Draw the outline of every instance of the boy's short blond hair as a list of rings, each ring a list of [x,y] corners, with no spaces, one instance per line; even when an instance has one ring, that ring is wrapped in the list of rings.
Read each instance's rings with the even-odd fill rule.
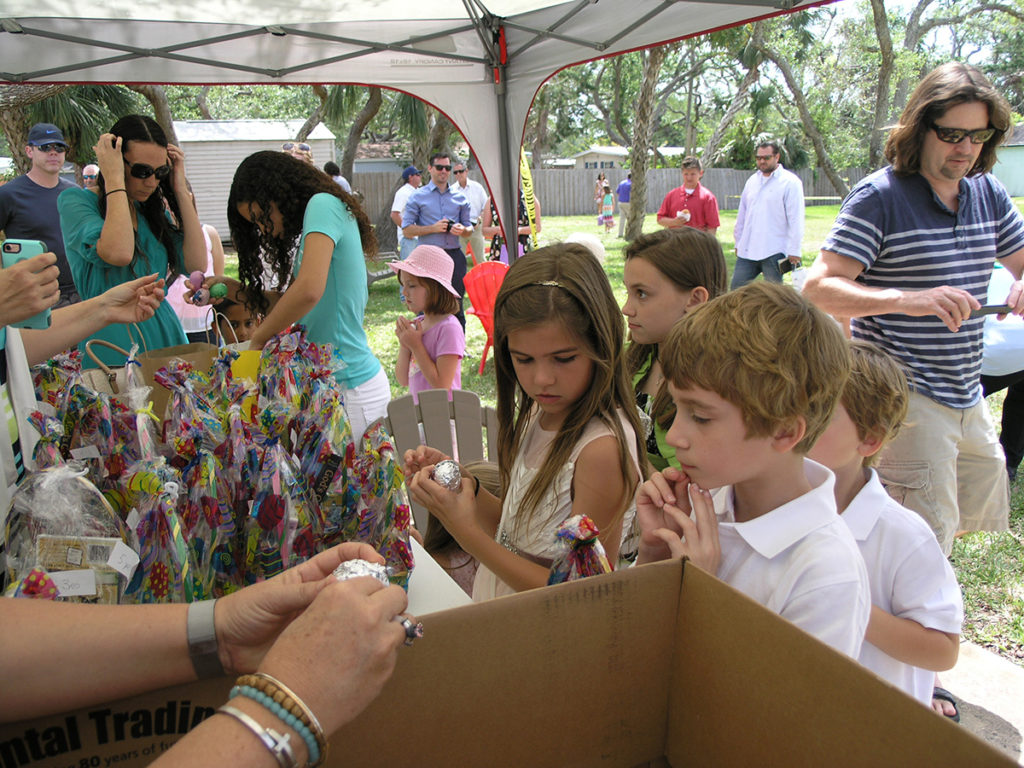
[[[895,359],[875,345],[865,341],[855,340],[850,342],[851,356],[851,374],[839,399],[856,428],[859,439],[864,440],[870,436],[881,439],[881,447],[897,435],[907,414],[909,399],[909,388],[904,370]],[[864,466],[871,466],[880,457],[881,449],[864,459]]]
[[[800,416],[806,421],[806,432],[793,451],[805,455],[828,425],[850,371],[850,353],[848,344],[836,322],[788,286],[757,281],[727,293],[687,313],[673,328],[660,350],[660,360],[665,377],[678,388],[698,387],[715,393],[740,409],[749,437],[771,436]]]

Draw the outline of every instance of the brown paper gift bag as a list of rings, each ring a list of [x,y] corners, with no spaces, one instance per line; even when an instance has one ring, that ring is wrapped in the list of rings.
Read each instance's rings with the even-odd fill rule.
[[[157,349],[142,353],[138,356],[144,380],[152,387],[151,397],[154,407],[154,411],[163,421],[170,394],[168,390],[154,382],[154,373],[173,359],[182,359],[188,362],[197,370],[208,374],[218,352],[218,346],[205,342],[197,342],[188,344]]]

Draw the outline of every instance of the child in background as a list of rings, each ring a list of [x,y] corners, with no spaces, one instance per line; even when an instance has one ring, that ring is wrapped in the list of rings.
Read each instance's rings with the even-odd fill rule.
[[[638,407],[650,418],[650,426],[645,436],[648,461],[656,471],[670,465],[679,468],[674,451],[664,439],[675,413],[658,358],[658,349],[676,322],[690,310],[727,291],[727,268],[721,246],[715,237],[696,229],[685,228],[676,230],[664,230],[642,235],[626,247],[623,277],[628,297],[622,308],[622,314],[626,316],[630,341],[626,354],[627,373],[631,376]]]
[[[909,395],[906,377],[895,360],[868,342],[852,341],[852,371],[830,425],[809,453],[811,457],[833,470],[836,478],[835,497],[842,518],[856,539],[867,566],[872,602],[871,614],[859,662],[924,704],[931,706],[936,672],[952,668],[956,662],[963,616],[962,598],[956,577],[929,525],[917,514],[900,505],[888,495],[872,465],[885,444],[896,435],[906,415]]]
[[[677,413],[666,437],[681,466],[652,475],[637,493],[637,513],[641,529],[639,563],[689,555],[691,561],[839,651],[857,658],[871,611],[868,578],[856,541],[837,515],[832,471],[804,457],[829,423],[850,370],[850,352],[838,324],[787,286],[754,282],[723,295],[687,314],[677,323],[660,349],[660,358]],[[724,488],[717,514],[707,489]]]
[[[459,296],[451,282],[455,267],[452,258],[440,247],[420,244],[404,261],[391,262],[389,266],[399,276],[406,305],[414,314],[415,318],[398,317],[395,333],[401,346],[395,367],[398,383],[408,387],[414,401],[418,401],[418,392],[427,389],[447,389],[451,400],[451,389],[461,389],[461,363],[465,350],[465,333],[455,314],[459,308]]]
[[[413,497],[439,519],[463,549],[480,561],[473,598],[479,600],[546,585],[552,558],[557,552],[556,528],[572,514],[586,514],[595,521],[610,562],[615,563],[633,522],[634,510],[631,497],[641,474],[637,414],[623,361],[623,323],[606,275],[596,259],[581,245],[560,244],[539,249],[516,261],[507,274],[495,303],[495,342],[499,459],[503,496],[498,498],[464,477],[460,494],[439,486],[431,477],[432,466],[446,456],[424,445],[406,453],[406,474]]]
[[[602,190],[602,211],[603,221],[606,233],[610,232],[614,225],[614,209],[615,205],[614,196],[611,190],[610,183],[606,181],[603,185]]]
[[[244,305],[225,299],[217,305],[217,319],[218,339],[221,346],[249,341],[260,322],[260,318]]]

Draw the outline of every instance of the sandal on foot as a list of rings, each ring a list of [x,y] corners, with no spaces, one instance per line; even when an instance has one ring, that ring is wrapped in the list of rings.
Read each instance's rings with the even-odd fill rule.
[[[959,723],[960,721],[959,703],[947,689],[936,686],[933,690],[933,699],[937,699],[948,702],[956,709],[955,714],[951,715],[943,715],[954,722]]]

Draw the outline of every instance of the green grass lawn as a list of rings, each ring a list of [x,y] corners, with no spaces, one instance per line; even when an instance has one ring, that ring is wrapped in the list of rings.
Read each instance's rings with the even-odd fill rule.
[[[963,635],[968,639],[989,648],[1024,666],[1024,485],[1019,480],[1011,491],[1011,532],[995,534],[971,534],[956,541],[951,558],[964,594],[966,618]],[[395,381],[394,371],[398,350],[394,329],[397,317],[406,311],[399,302],[397,280],[390,278],[375,283],[370,287],[365,324],[371,347],[382,362],[392,382],[392,394],[397,396],[406,393]],[[622,282],[624,242],[598,228],[592,215],[572,217],[545,217],[539,241],[542,245],[563,240],[576,231],[600,236],[606,250],[605,269],[618,302],[624,302],[625,292]],[[475,317],[467,316],[467,356],[463,363],[462,388],[478,393],[484,403],[493,405],[495,400],[494,360],[490,356],[482,376],[478,372],[486,336]],[[838,205],[807,208],[803,248],[805,266],[812,262],[838,211]],[[722,225],[718,233],[731,274],[735,258],[732,238],[735,210],[721,213]],[[995,420],[1000,418],[1003,392],[988,398]],[[654,215],[645,219],[644,232],[658,229]],[[237,276],[237,265],[229,255],[228,272]],[[1018,199],[1017,204],[1024,211],[1024,199]]]

